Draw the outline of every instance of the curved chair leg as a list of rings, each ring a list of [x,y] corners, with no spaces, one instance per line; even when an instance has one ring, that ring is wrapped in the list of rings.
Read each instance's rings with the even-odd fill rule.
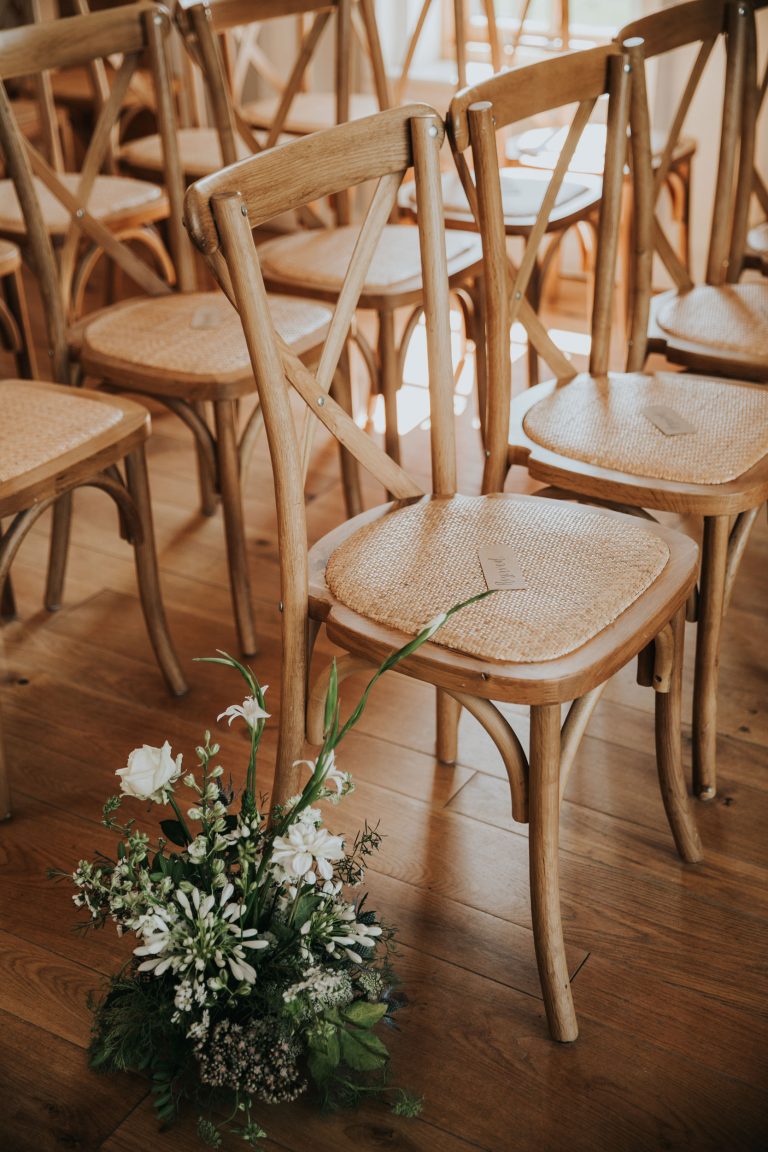
[[[728,554],[729,516],[705,517],[701,561],[701,570],[694,681],[693,714],[693,792],[701,799],[712,799],[716,791],[717,694],[720,639],[724,604]]]
[[[34,343],[24,289],[21,269],[17,269],[6,277],[3,284],[6,303],[7,307],[17,326],[20,339],[18,348],[15,353],[16,369],[20,376],[32,379],[39,378]]]
[[[656,676],[665,686],[655,692],[655,726],[657,767],[663,802],[678,852],[685,861],[693,863],[702,860],[702,850],[697,828],[688,797],[683,770],[681,736],[681,712],[685,611],[684,607],[676,615],[671,624],[673,640],[668,673],[657,667]]]
[[[17,607],[11,579],[9,575],[0,588],[0,621],[10,621],[17,618]],[[2,540],[2,534],[0,531],[0,543]]]
[[[218,473],[221,493],[231,591],[240,647],[244,655],[254,655],[257,650],[256,632],[254,622],[245,538],[239,461],[234,402],[226,400],[214,403]]]
[[[539,974],[550,1032],[554,1039],[563,1042],[574,1041],[578,1035],[578,1026],[574,1009],[565,955],[560,907],[558,858],[559,822],[560,705],[556,704],[531,706],[531,724],[529,770],[529,858],[531,901],[534,938]]]
[[[72,512],[72,492],[62,494],[53,507],[48,570],[45,597],[45,605],[49,611],[56,611],[61,607],[66,567],[69,549]]]
[[[140,538],[133,542],[139,594],[150,639],[161,670],[172,693],[178,696],[186,694],[187,686],[174,648],[169,633],[160,591],[144,446],[140,445],[125,457],[127,487],[134,502],[143,530]]]

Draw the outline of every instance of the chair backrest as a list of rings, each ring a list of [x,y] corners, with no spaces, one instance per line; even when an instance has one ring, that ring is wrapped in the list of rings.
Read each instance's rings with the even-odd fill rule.
[[[337,124],[350,118],[352,34],[356,30],[371,63],[375,91],[381,109],[389,106],[389,94],[372,0],[207,0],[176,0],[175,17],[187,48],[202,72],[208,92],[215,125],[219,134],[225,164],[236,160],[235,139],[238,135],[252,152],[272,147],[286,129],[294,101],[305,85],[307,73],[327,25],[333,20],[335,26],[334,81]],[[282,62],[278,70],[260,67],[262,56],[257,53],[257,38],[266,23],[279,17],[312,15],[307,31],[300,37],[295,59],[288,69]],[[260,140],[240,108],[250,63],[260,75],[279,87],[279,98],[271,123],[265,127],[265,136]],[[241,57],[232,60],[227,49],[227,33],[239,33]],[[284,83],[277,80],[280,73],[287,75]]]
[[[444,134],[443,124],[431,107],[417,105],[391,110],[302,138],[243,161],[194,184],[187,192],[185,212],[191,236],[240,313],[263,411],[275,483],[281,567],[282,626],[286,665],[303,684],[306,659],[307,595],[307,541],[303,486],[309,424],[317,418],[397,499],[421,495],[424,489],[393,462],[327,394],[348,335],[366,273],[406,172],[413,165],[418,192],[418,226],[423,274],[431,409],[432,465],[435,491],[446,493],[456,490],[448,282],[438,154]],[[293,356],[273,328],[253,232],[274,216],[367,182],[377,181],[315,373]],[[293,388],[304,402],[304,428],[295,428],[289,393]],[[286,717],[287,731],[297,730]]]
[[[633,67],[633,94],[631,114],[632,155],[638,204],[635,217],[639,238],[635,288],[645,301],[644,310],[636,315],[634,366],[640,366],[645,353],[641,332],[646,329],[651,286],[651,265],[655,250],[677,288],[683,291],[694,285],[688,267],[682,262],[656,214],[656,202],[668,174],[694,96],[701,89],[706,65],[717,42],[724,39],[726,50],[717,174],[715,182],[706,271],[707,284],[718,285],[738,280],[746,238],[753,169],[757,103],[754,18],[750,4],[744,0],[695,0],[632,22],[620,31],[616,40],[627,47]],[[651,117],[645,64],[652,59],[662,68],[692,48],[697,49],[677,106],[671,106],[666,92],[660,116]],[[660,154],[660,161],[652,165],[652,153]]]
[[[25,141],[13,118],[12,109],[3,86],[2,118],[4,136],[16,141],[16,147],[26,153],[32,172],[70,217],[59,255],[59,290],[66,311],[71,307],[81,243],[85,238],[112,259],[140,289],[154,295],[171,291],[167,282],[89,210],[93,188],[110,149],[111,139],[128,86],[145,52],[149,56],[154,83],[157,118],[166,161],[166,189],[170,204],[169,228],[171,249],[178,276],[194,279],[192,252],[184,234],[182,219],[183,182],[176,144],[174,113],[166,48],[170,22],[166,10],[146,0],[131,5],[7,30],[0,39],[0,83],[61,68],[87,66],[117,54],[123,59],[99,116],[84,157],[76,187],[63,180],[42,154]]]
[[[482,235],[487,317],[488,409],[486,416],[485,491],[499,490],[505,480],[511,379],[509,335],[512,322],[520,320],[537,350],[561,380],[574,376],[575,368],[555,344],[525,297],[535,263],[560,197],[570,161],[601,97],[609,95],[603,179],[592,312],[590,371],[596,374],[607,372],[611,337],[613,285],[621,204],[629,99],[629,68],[617,45],[607,45],[518,67],[456,94],[448,112],[448,128],[456,164]],[[575,106],[566,139],[534,220],[519,266],[513,267],[508,257],[496,135],[534,116],[570,109]]]

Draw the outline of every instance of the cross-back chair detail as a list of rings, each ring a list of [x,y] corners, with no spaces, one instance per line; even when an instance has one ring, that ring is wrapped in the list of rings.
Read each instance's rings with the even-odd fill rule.
[[[173,99],[166,46],[170,25],[167,11],[145,1],[104,12],[63,18],[56,22],[55,36],[46,24],[29,28],[27,51],[36,61],[52,65],[85,64],[104,53],[120,55],[123,62],[111,91],[107,107],[116,109],[140,50],[148,48],[169,210],[168,231],[174,261],[175,291],[118,238],[105,235],[103,225],[85,208],[76,224],[101,243],[139,284],[144,292],[88,316],[69,332],[70,349],[83,375],[115,391],[127,391],[158,400],[182,419],[194,436],[204,512],[212,514],[221,498],[232,599],[239,644],[245,653],[255,652],[256,640],[242,503],[242,477],[261,426],[257,402],[241,414],[238,401],[254,394],[253,376],[239,321],[221,292],[197,292],[195,256],[183,227],[183,179],[176,139]],[[299,355],[310,357],[330,315],[326,308],[297,301],[276,301],[281,329]],[[54,558],[49,585],[49,598],[55,602],[60,590],[68,538],[66,505],[57,505]],[[83,180],[89,180],[97,160],[86,163]],[[96,135],[103,140],[106,134],[97,127]],[[47,174],[36,160],[37,170]]]
[[[57,271],[50,239],[34,184],[30,152],[17,128],[5,87],[0,79],[0,147],[19,198],[32,265],[38,279],[44,311],[52,381],[0,380],[0,520],[9,520],[0,533],[0,597],[4,609],[13,600],[4,596],[13,559],[27,534],[43,513],[68,498],[75,488],[89,486],[105,491],[117,506],[122,535],[133,545],[140,597],[150,639],[170,691],[181,695],[187,688],[167,628],[159,586],[143,443],[149,434],[149,414],[138,404],[71,388],[66,319],[57,280]],[[6,809],[8,798],[7,782],[2,778],[2,756],[0,752],[0,799]]]
[[[632,120],[633,158],[637,170],[647,174],[652,125],[645,85],[645,62],[656,59],[663,68],[665,55],[693,45],[698,50],[671,123],[661,165],[652,179],[654,205],[671,157],[715,43],[724,42],[726,52],[718,162],[704,283],[696,284],[690,271],[679,258],[655,212],[652,218],[652,232],[640,246],[640,268],[634,284],[639,297],[634,316],[632,367],[642,366],[642,356],[655,350],[692,369],[765,382],[768,378],[768,343],[765,339],[765,326],[768,321],[768,285],[738,285],[747,238],[749,205],[753,187],[756,111],[756,73],[754,13],[748,3],[691,0],[686,5],[636,21],[618,33],[624,44],[642,40],[642,51],[636,51],[638,99],[633,102]],[[651,262],[656,252],[674,283],[673,290],[651,298]],[[644,312],[647,337],[642,332]]]
[[[255,12],[252,4],[247,15],[243,5],[237,27],[239,47],[230,69],[230,96],[244,122],[266,133],[263,146],[272,147],[283,132],[300,135],[388,107],[391,101],[378,32],[373,0],[337,0],[324,4],[311,0],[293,0],[289,5],[261,1]],[[254,56],[258,35],[272,17],[296,15],[299,31],[297,51],[286,79],[276,74],[263,53]],[[332,22],[334,27],[334,60],[335,88],[330,102],[325,93],[308,92],[308,72],[325,30]],[[354,36],[370,65],[374,92],[371,96],[353,92],[351,69]],[[276,96],[246,100],[245,93],[251,63],[257,75],[262,75],[275,90]],[[249,23],[256,17],[258,25]]]
[[[618,533],[653,561],[640,586],[625,587],[633,561],[612,576],[610,596],[618,595],[622,605],[612,627],[583,623],[584,633],[560,656],[563,632],[557,624],[550,641],[541,635],[530,607],[486,599],[472,625],[462,626],[460,613],[437,643],[425,644],[400,665],[407,674],[437,686],[443,700],[465,707],[484,725],[498,745],[509,774],[515,819],[530,820],[532,910],[539,967],[551,1031],[558,1040],[574,1040],[577,1030],[563,950],[557,874],[558,798],[584,728],[608,676],[642,650],[655,665],[659,722],[659,767],[667,809],[678,847],[687,860],[699,859],[700,847],[685,793],[679,751],[679,705],[682,610],[695,574],[695,547],[676,533],[626,517],[515,495],[466,498],[456,494],[456,456],[449,323],[449,268],[443,224],[439,153],[444,127],[432,109],[417,104],[336,128],[254,157],[196,183],[186,194],[186,216],[191,234],[240,313],[261,397],[274,472],[281,567],[282,674],[278,760],[273,796],[281,800],[295,793],[306,728],[312,739],[323,725],[317,705],[323,694],[324,672],[307,700],[306,678],[312,645],[319,626],[348,654],[338,661],[339,677],[376,664],[442,609],[485,587],[474,551],[482,523],[501,534],[506,516],[527,520],[519,541],[547,541],[530,579],[542,579],[542,603],[553,603],[550,564],[558,568],[579,535],[587,545],[591,578],[601,564],[598,542]],[[327,394],[327,383],[346,336],[367,271],[404,174],[415,167],[428,350],[432,495],[378,448]],[[271,323],[260,254],[252,233],[277,214],[372,179],[376,187],[341,289],[316,375],[285,350]],[[308,551],[302,468],[304,422],[295,426],[290,395],[294,389],[303,400],[303,420],[320,420],[396,498],[395,503],[369,511],[339,527]],[[494,699],[531,705],[532,735],[529,757]],[[446,542],[457,561],[444,567],[433,556]],[[575,701],[560,737],[560,701]],[[553,517],[566,534],[552,541]],[[364,573],[369,562],[377,574],[372,586]],[[496,602],[500,616],[483,614]]]
[[[366,364],[374,391],[383,394],[387,450],[394,459],[398,456],[397,398],[408,343],[421,312],[421,286],[415,234],[391,223],[383,234],[373,275],[360,293],[359,307],[376,313],[378,326],[375,350],[360,325],[353,326],[352,337]],[[333,197],[332,227],[319,227],[329,222],[321,219],[312,204],[302,204],[297,215],[310,226],[270,240],[264,245],[262,265],[269,291],[333,305],[340,289],[340,269],[356,235],[356,226],[350,223],[350,203],[347,191]],[[227,106],[222,56],[215,43],[215,35],[243,20],[243,0],[211,0],[210,7],[185,1],[185,22],[194,26],[197,46],[206,65],[208,87],[222,138],[227,130]],[[452,289],[461,292],[467,327],[480,345],[481,303],[474,291],[479,271],[479,244],[475,235],[457,231],[451,240],[449,263]],[[328,8],[338,7],[337,23],[348,26],[349,0],[332,7],[314,0],[296,0],[290,11],[320,9],[320,15],[329,15]],[[397,309],[410,311],[400,339],[395,319]],[[275,5],[265,4],[251,14],[272,13]],[[222,142],[222,153],[234,159],[233,149]],[[236,126],[230,115],[228,133],[231,142]]]
[[[533,478],[584,499],[639,510],[684,512],[703,518],[704,530],[699,590],[689,606],[689,618],[697,622],[697,656],[694,682],[693,757],[695,791],[705,799],[714,794],[718,647],[723,616],[751,526],[768,491],[768,395],[754,384],[669,373],[642,374],[645,334],[642,290],[634,290],[626,373],[612,373],[611,344],[615,265],[628,116],[637,125],[646,96],[642,82],[642,45],[632,38],[624,48],[610,46],[512,71],[456,96],[448,117],[456,151],[473,150],[488,299],[488,426],[484,491],[502,491],[509,467],[523,464]],[[561,358],[553,363],[557,378],[510,399],[509,322],[522,296],[516,282],[511,293],[501,290],[508,274],[494,134],[515,118],[550,108],[561,101],[584,111],[601,90],[610,92],[603,195],[599,226],[588,373],[579,373]],[[633,150],[635,245],[633,267],[639,280],[649,272],[657,182],[650,148],[636,141]],[[670,20],[682,38],[702,20],[710,27],[712,4],[688,5],[689,22]],[[673,412],[671,428],[655,409]],[[720,449],[728,444],[727,461]]]
[[[117,23],[108,12],[93,15],[91,46],[94,60],[111,55],[111,46],[122,41],[127,46],[113,83],[100,108],[78,175],[63,173],[59,149],[53,148],[52,160],[28,143],[31,167],[52,206],[50,227],[59,251],[61,289],[71,317],[82,313],[87,283],[102,252],[142,290],[159,294],[168,291],[175,274],[173,264],[155,226],[169,215],[169,201],[161,187],[102,173],[104,169],[115,171],[114,149],[116,128],[125,97],[143,54],[154,42],[151,30],[153,19],[163,20],[159,12],[148,12],[144,29],[130,13]],[[49,109],[44,118],[50,129],[45,136],[54,140],[55,117],[49,79],[50,70],[67,67],[82,54],[82,45],[71,40],[72,30],[67,19],[35,24],[47,68],[41,69],[27,48],[31,30],[24,26],[4,33],[0,70],[6,82],[35,72],[42,90],[41,104]],[[0,218],[0,227],[10,239],[23,240],[23,227],[13,212],[7,208]],[[138,243],[147,250],[151,263],[139,258],[127,242]],[[7,182],[2,193],[4,202],[9,195]]]
[[[553,341],[547,329],[526,297],[544,240],[550,230],[569,165],[598,100],[607,92],[609,62],[616,50],[604,45],[579,53],[580,77],[574,80],[569,56],[542,61],[547,70],[544,80],[552,96],[549,102],[537,91],[527,98],[522,92],[520,104],[507,103],[493,80],[464,90],[453,100],[447,123],[456,167],[475,219],[485,223],[484,245],[492,246],[494,278],[491,283],[486,269],[486,307],[489,311],[487,356],[494,358],[495,394],[486,402],[493,407],[486,414],[486,491],[499,490],[506,465],[507,432],[503,414],[510,402],[509,341],[502,333],[520,320],[533,347],[561,379],[576,374],[572,363]],[[503,134],[508,126],[531,115],[530,107],[545,111],[572,103],[577,106],[553,172],[546,179],[544,192],[526,230],[524,254],[517,265],[507,257],[503,276],[500,271],[508,227],[499,174],[497,132]],[[605,149],[611,160],[603,178],[601,212],[612,217],[620,210],[620,167],[612,159],[623,154],[624,145],[616,114],[609,130],[610,147]],[[600,342],[593,342],[593,358],[604,357],[612,316],[600,310]],[[603,247],[603,260],[615,259],[615,243],[612,252]],[[487,97],[490,92],[496,96],[493,113]],[[597,270],[596,282],[602,286],[603,278]],[[558,222],[558,228],[568,225],[568,219]],[[470,126],[474,129],[470,154]]]

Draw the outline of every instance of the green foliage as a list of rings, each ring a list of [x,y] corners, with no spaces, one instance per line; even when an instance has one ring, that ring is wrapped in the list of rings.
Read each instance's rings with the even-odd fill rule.
[[[369,857],[380,848],[382,835],[367,822],[348,852],[341,837],[329,834],[317,802],[338,800],[352,790],[349,776],[335,766],[335,749],[357,721],[378,678],[428,640],[459,606],[437,617],[403,648],[389,656],[371,679],[351,716],[341,726],[337,674],[333,666],[325,705],[325,739],[303,791],[270,813],[257,803],[256,755],[266,719],[264,692],[250,669],[222,651],[210,661],[236,670],[244,679],[251,695],[220,715],[246,723],[251,740],[246,782],[237,807],[234,791],[220,786],[224,768],[216,762],[221,750],[208,733],[196,752],[199,770],[182,776],[181,755],[174,759],[169,748],[135,750],[120,781],[127,796],[170,806],[174,817],[161,820],[154,839],[118,814],[125,797],[111,797],[103,807],[103,825],[120,835],[112,859],[81,860],[73,874],[76,905],[89,913],[92,926],[112,920],[120,933],[132,934],[132,957],[95,1007],[89,1060],[100,1071],[140,1070],[150,1079],[156,1114],[164,1127],[173,1123],[184,1100],[193,1100],[201,1110],[197,1133],[208,1147],[221,1148],[225,1132],[256,1149],[266,1134],[251,1112],[255,1106],[296,1099],[311,1079],[324,1105],[353,1106],[366,1094],[386,1090],[390,1054],[376,1030],[396,1009],[388,963],[393,934],[361,900],[348,899],[343,886],[361,884]],[[392,1107],[398,1115],[417,1115],[421,1102],[400,1091]],[[182,784],[192,796],[180,802],[175,793]]]

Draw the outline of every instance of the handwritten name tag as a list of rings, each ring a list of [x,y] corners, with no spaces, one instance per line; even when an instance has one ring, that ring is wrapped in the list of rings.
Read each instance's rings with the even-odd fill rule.
[[[682,415],[672,408],[664,405],[652,405],[642,409],[641,414],[646,418],[666,436],[694,433],[696,429]]]
[[[478,551],[478,556],[486,583],[489,590],[524,590],[527,585],[521,569],[519,559],[513,548],[506,545],[498,544],[482,546]]]

